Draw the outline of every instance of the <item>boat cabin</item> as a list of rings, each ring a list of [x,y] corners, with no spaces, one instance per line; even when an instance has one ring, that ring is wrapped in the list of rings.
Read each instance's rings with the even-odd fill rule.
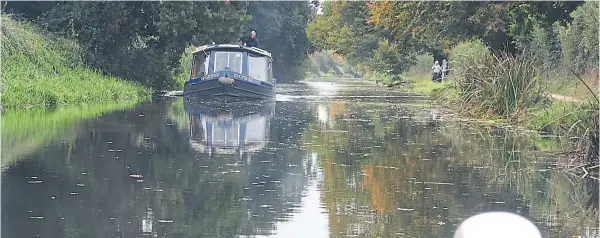
[[[219,45],[207,45],[197,48],[193,55],[192,69],[190,75],[190,80],[198,79],[206,75],[217,73],[227,68],[236,73],[253,78],[253,79],[271,84],[275,84],[272,74],[272,58],[270,53],[258,48],[227,44],[221,44]]]

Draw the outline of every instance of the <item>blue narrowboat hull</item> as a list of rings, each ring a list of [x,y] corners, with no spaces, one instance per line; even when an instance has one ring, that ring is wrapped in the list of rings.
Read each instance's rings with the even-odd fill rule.
[[[187,81],[184,86],[184,96],[205,97],[209,97],[214,100],[217,97],[227,100],[233,100],[242,98],[259,99],[275,99],[275,94],[274,85],[266,82],[257,80],[247,76],[228,70],[224,70]]]

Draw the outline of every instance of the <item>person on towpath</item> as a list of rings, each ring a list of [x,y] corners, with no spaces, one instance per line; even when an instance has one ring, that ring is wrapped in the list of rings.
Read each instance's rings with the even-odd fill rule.
[[[436,60],[434,63],[433,67],[432,65],[433,76],[432,81],[437,82],[439,81],[441,69],[441,66],[440,66],[438,61]]]
[[[449,70],[448,65],[448,63],[446,59],[443,59],[441,67],[441,72],[442,74],[441,78],[443,83],[444,79],[445,81],[448,74]]]

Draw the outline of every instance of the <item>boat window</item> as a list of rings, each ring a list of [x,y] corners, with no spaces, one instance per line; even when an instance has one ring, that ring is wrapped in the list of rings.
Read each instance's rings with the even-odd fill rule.
[[[197,78],[207,74],[208,64],[208,60],[206,60],[208,56],[202,53],[199,53],[194,56],[192,67],[191,78]]]
[[[214,70],[215,72],[221,70],[222,70],[226,67],[228,67],[233,71],[238,73],[242,73],[242,53],[240,52],[215,52],[215,59]]]
[[[223,121],[219,121],[214,123],[211,123],[213,127],[213,134],[208,136],[211,136],[212,142],[211,146],[239,146],[239,129],[238,124],[230,120]]]
[[[270,68],[270,63],[268,58],[264,56],[249,53],[248,56],[248,68],[249,76],[255,79],[266,82],[271,82],[269,70]]]

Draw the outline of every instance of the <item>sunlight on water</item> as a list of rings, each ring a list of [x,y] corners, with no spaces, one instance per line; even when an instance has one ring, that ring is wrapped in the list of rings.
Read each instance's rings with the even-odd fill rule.
[[[321,200],[321,192],[319,188],[320,179],[322,175],[318,169],[313,173],[317,176],[313,177],[305,189],[301,204],[299,206],[296,211],[289,220],[275,223],[275,234],[266,236],[252,236],[255,237],[279,237],[283,238],[318,237],[329,237],[328,219],[327,212],[323,207],[323,204]],[[310,160],[311,160],[310,164],[316,165],[317,161],[317,154],[312,154]],[[313,174],[310,170],[305,174]]]
[[[308,86],[317,90],[319,96],[331,96],[336,94],[340,89],[340,87],[334,83],[330,82],[305,82]]]
[[[329,237],[329,233],[328,226],[329,224],[325,209],[322,208],[320,199],[321,193],[317,188],[317,184],[313,183],[312,185],[306,188],[306,195],[305,195],[298,211],[294,214],[290,221],[282,222],[276,224],[276,234],[269,236],[256,236],[259,237],[279,237],[283,238],[318,237]]]

